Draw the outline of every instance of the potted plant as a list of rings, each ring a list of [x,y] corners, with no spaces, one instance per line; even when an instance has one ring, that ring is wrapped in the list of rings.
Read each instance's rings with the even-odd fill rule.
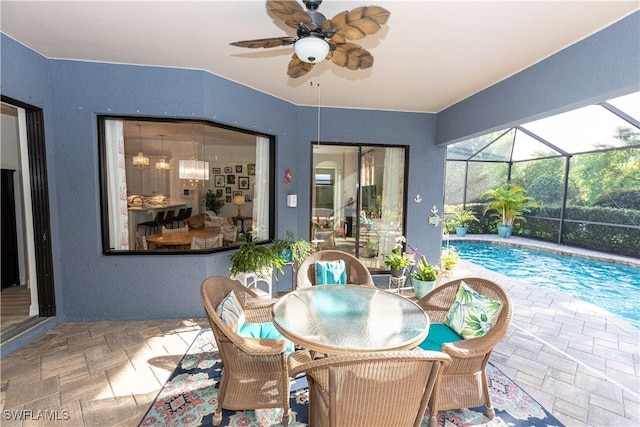
[[[217,215],[219,214],[221,209],[225,203],[223,199],[218,197],[212,190],[208,190],[203,197],[203,201],[206,209],[212,211]]]
[[[363,257],[368,258],[373,258],[377,256],[378,252],[378,242],[373,241],[370,239],[368,239],[362,249],[361,254]]]
[[[270,276],[274,266],[283,274],[284,260],[280,257],[276,250],[271,246],[259,245],[252,241],[241,242],[239,249],[229,257],[232,263],[230,272],[232,277],[241,275],[245,273],[254,273],[259,276]]]
[[[450,225],[455,229],[457,235],[461,237],[465,236],[467,232],[469,222],[474,221],[478,222],[479,221],[473,211],[460,207],[456,207],[449,212],[447,216],[447,220]]]
[[[449,276],[451,272],[455,267],[458,263],[460,258],[457,250],[453,247],[448,247],[444,249],[443,248],[440,260],[440,266],[443,271],[445,276]]]
[[[533,198],[528,196],[524,188],[520,186],[507,183],[495,189],[489,190],[484,194],[484,198],[489,202],[484,213],[491,212],[493,216],[497,216],[500,220],[498,227],[498,233],[500,237],[510,237],[513,232],[513,226],[516,220],[525,220],[522,215],[528,208],[538,206],[538,204]]]
[[[391,275],[394,277],[403,277],[405,268],[409,265],[410,259],[406,257],[403,253],[403,243],[406,241],[403,235],[396,238],[394,247],[390,254],[386,254],[384,258],[384,262],[386,266],[390,267],[391,271]]]
[[[410,275],[414,292],[416,298],[420,299],[430,292],[435,288],[438,274],[438,269],[428,263],[424,255],[422,255],[416,265],[414,270]]]
[[[292,262],[299,266],[313,251],[313,247],[311,243],[303,239],[296,240],[292,230],[287,230],[284,237],[274,241],[273,248],[276,252],[283,260],[286,263]]]

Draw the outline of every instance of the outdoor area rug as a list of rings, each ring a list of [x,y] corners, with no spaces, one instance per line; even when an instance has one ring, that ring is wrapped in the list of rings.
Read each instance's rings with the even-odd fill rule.
[[[146,413],[138,426],[174,426],[178,427],[201,426],[211,426],[214,412],[217,406],[218,385],[220,378],[222,365],[211,329],[204,329],[198,335]],[[564,426],[558,420],[496,367],[489,363],[487,370],[491,398],[496,414],[494,419],[490,420],[484,416],[484,407],[439,412],[437,425],[443,427],[466,426]],[[282,409],[231,411],[223,410],[222,426],[265,427],[281,425]],[[292,381],[290,405],[295,414],[296,421],[290,424],[294,426],[306,426],[308,417],[308,399],[306,377],[301,377]],[[429,413],[427,409],[421,426],[427,427]]]

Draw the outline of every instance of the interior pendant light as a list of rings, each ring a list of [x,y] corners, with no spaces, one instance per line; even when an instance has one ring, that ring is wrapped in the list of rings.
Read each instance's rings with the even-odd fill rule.
[[[330,48],[329,44],[326,42],[324,38],[310,35],[296,41],[294,45],[294,49],[297,56],[301,61],[314,64],[323,61],[328,55]]]
[[[196,150],[195,131],[192,125],[192,158],[189,160],[179,160],[179,179],[185,180],[189,182],[191,186],[195,186],[199,180],[209,180],[209,164],[205,161],[198,161]]]
[[[145,156],[144,155],[142,151],[141,125],[139,124],[138,123],[139,133],[139,146],[140,150],[138,154],[132,158],[133,165],[138,167],[142,169],[147,166],[149,166],[149,157]]]
[[[166,157],[163,155],[164,139],[164,135],[160,135],[161,139],[161,156],[159,161],[157,161],[155,165],[156,169],[161,170],[169,170],[170,168],[170,164],[166,161]]]

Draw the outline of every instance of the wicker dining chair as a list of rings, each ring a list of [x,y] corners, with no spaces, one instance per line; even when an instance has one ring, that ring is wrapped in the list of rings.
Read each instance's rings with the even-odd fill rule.
[[[430,397],[435,387],[440,370],[450,362],[450,357],[440,352],[413,351],[358,353],[313,360],[308,351],[297,351],[289,357],[289,369],[292,376],[305,372],[307,378],[309,393],[309,423],[311,427],[359,427],[420,426]]]
[[[303,261],[300,265],[297,272],[297,277],[296,288],[300,288],[309,287],[315,285],[315,261],[327,261],[344,260],[346,269],[346,283],[351,284],[375,287],[372,276],[366,267],[355,257],[345,252],[337,250],[322,250],[312,254]]]
[[[244,410],[270,408],[283,408],[283,426],[288,424],[290,412],[289,402],[290,382],[288,372],[286,345],[284,340],[241,337],[232,331],[222,320],[215,310],[230,291],[234,292],[244,311],[247,323],[271,322],[271,307],[276,300],[260,298],[252,291],[237,282],[226,277],[214,276],[204,280],[201,286],[201,295],[205,310],[222,359],[223,367],[218,398],[218,406],[214,415],[214,425],[219,425],[222,420],[222,409],[235,410]]]
[[[429,427],[435,427],[438,411],[453,409],[476,407],[485,404],[486,408],[485,412],[488,418],[493,419],[495,414],[490,398],[486,373],[486,367],[493,349],[504,336],[508,330],[512,319],[512,307],[510,298],[502,287],[492,281],[480,278],[465,278],[451,281],[436,288],[417,302],[429,316],[431,323],[443,323],[455,299],[460,283],[463,282],[480,294],[502,303],[501,311],[493,327],[484,336],[443,344],[441,350],[451,357],[452,363],[443,369],[439,384],[432,395],[429,405],[431,415],[429,422]]]

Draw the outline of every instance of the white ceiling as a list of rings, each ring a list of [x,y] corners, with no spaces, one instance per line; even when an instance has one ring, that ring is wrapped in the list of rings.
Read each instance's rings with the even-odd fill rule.
[[[296,35],[293,30],[268,13],[264,1],[40,1],[19,1],[1,0],[1,31],[48,58],[57,58],[202,69],[299,105],[311,105],[424,112],[437,112],[537,62],[621,19],[639,8],[639,1],[397,1],[341,1],[325,0],[319,9],[328,19],[343,11],[366,5],[382,6],[391,12],[388,22],[379,32],[357,42],[372,53],[375,59],[373,67],[367,70],[349,71],[327,61],[315,66],[311,73],[297,79],[288,78],[285,72],[293,50],[292,46],[267,49],[249,49],[230,46],[231,41]]]

